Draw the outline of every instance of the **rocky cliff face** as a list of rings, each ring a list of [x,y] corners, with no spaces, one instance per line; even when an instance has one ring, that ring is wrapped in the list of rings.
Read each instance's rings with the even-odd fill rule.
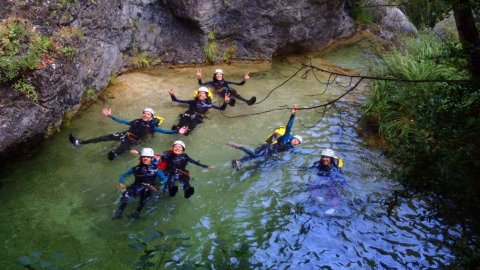
[[[132,65],[126,57],[135,57],[146,51],[159,62],[175,63],[205,63],[204,49],[209,42],[214,42],[219,49],[218,59],[222,61],[222,55],[228,47],[236,49],[235,58],[239,60],[270,59],[273,55],[295,53],[323,48],[332,40],[348,36],[353,33],[353,22],[344,9],[345,0],[300,0],[296,1],[280,0],[231,0],[144,0],[14,1],[0,0],[0,20],[14,16],[26,19],[33,23],[42,34],[50,35],[62,27],[78,29],[84,34],[76,43],[77,50],[73,58],[58,59],[32,74],[29,80],[36,88],[40,95],[39,103],[34,103],[4,85],[0,85],[0,161],[5,161],[13,154],[23,154],[40,141],[47,129],[61,125],[66,112],[77,110],[87,89],[102,90],[108,83],[109,77]]]

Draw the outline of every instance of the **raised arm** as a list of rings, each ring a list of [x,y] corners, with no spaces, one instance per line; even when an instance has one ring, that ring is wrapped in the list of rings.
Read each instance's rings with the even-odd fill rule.
[[[122,124],[131,125],[131,121],[127,120],[117,117],[113,116],[110,108],[104,108],[103,107],[102,112],[105,116],[109,117],[113,120],[117,122]]]
[[[239,82],[224,81],[224,83],[228,85],[228,84],[239,85],[244,85],[249,78],[250,78],[249,76],[249,72],[245,72],[243,78],[243,80]]]
[[[181,100],[177,99],[175,95],[174,94],[174,89],[171,85],[167,90],[167,92],[170,96],[172,101],[185,104],[191,104],[193,100]]]
[[[282,143],[288,143],[289,139],[290,141],[290,136],[291,132],[294,122],[295,115],[298,109],[296,108],[298,107],[297,104],[293,104],[291,110],[291,114],[289,120],[287,124],[285,133],[283,137]]]
[[[221,106],[217,106],[213,104],[211,104],[211,107],[216,109],[219,110],[225,110],[230,100],[230,93],[226,93],[224,96],[224,102]]]

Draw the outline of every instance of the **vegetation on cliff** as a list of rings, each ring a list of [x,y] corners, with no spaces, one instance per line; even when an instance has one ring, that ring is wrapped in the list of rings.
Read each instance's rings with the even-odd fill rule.
[[[29,80],[29,75],[35,70],[45,68],[47,65],[55,63],[57,58],[64,57],[69,57],[75,55],[75,47],[71,46],[68,41],[73,38],[78,38],[82,35],[79,32],[67,27],[62,28],[52,36],[41,35],[34,26],[26,20],[18,18],[8,18],[0,23],[0,83],[5,84],[9,84],[15,90],[22,93],[28,98],[34,101],[38,101],[39,96],[35,88]]]

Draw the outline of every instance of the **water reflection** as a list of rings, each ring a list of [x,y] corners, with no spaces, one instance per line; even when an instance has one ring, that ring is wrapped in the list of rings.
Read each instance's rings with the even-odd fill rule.
[[[171,143],[179,138],[185,141],[188,153],[203,163],[217,165],[215,171],[191,167],[196,194],[187,200],[180,196],[171,199],[163,193],[151,200],[140,220],[110,220],[120,194],[114,187],[120,173],[138,164],[137,156],[123,155],[114,161],[104,158],[113,146],[108,143],[74,149],[68,141],[68,134],[72,132],[86,137],[119,131],[118,125],[101,115],[101,107],[111,107],[116,115],[126,119],[134,119],[144,107],[152,107],[166,120],[162,127],[168,129],[185,109],[172,103],[165,90],[172,85],[182,97],[191,96],[197,87],[194,68],[174,68],[133,73],[120,76],[105,95],[104,100],[95,104],[74,121],[72,126],[47,142],[41,152],[30,160],[12,165],[1,175],[3,186],[0,192],[1,243],[0,260],[5,269],[15,269],[19,258],[35,258],[41,252],[40,260],[59,252],[65,256],[53,263],[60,268],[91,269],[132,269],[144,253],[128,246],[139,236],[160,230],[165,236],[152,239],[148,246],[175,246],[175,237],[166,232],[180,229],[182,237],[188,237],[189,247],[178,247],[167,253],[168,258],[190,266],[200,265],[216,269],[236,268],[275,269],[417,269],[440,268],[453,259],[445,242],[449,237],[458,235],[458,231],[431,220],[421,219],[429,205],[421,201],[414,201],[399,208],[391,216],[387,216],[383,203],[385,196],[398,187],[386,179],[379,178],[363,160],[370,159],[385,163],[380,152],[366,143],[356,130],[343,124],[356,121],[354,106],[364,96],[361,91],[355,92],[337,105],[338,112],[331,111],[319,122],[321,114],[310,111],[300,111],[293,130],[305,139],[298,151],[279,153],[267,159],[262,159],[242,167],[240,171],[232,170],[230,161],[238,157],[240,152],[225,145],[229,140],[253,147],[260,145],[276,126],[284,124],[289,112],[287,105],[294,103],[309,106],[324,102],[342,90],[333,88],[324,95],[314,95],[324,90],[314,77],[292,79],[262,104],[251,106],[241,103],[227,109],[224,115],[231,116],[280,108],[280,111],[240,118],[228,118],[216,111],[187,138],[159,134],[138,147],[151,146],[158,152],[170,148]],[[298,58],[287,58],[268,63],[231,65],[222,67],[229,78],[240,78],[247,69],[252,77],[240,90],[242,95],[263,97],[298,70]],[[325,201],[315,200],[308,191],[308,181],[316,175],[303,169],[319,159],[319,150],[333,148],[345,161],[344,173],[348,184],[336,190],[336,214],[324,214],[333,204],[329,193],[322,189],[318,190]],[[362,54],[358,48],[350,47],[333,53],[332,60]],[[313,65],[332,65],[320,58],[311,60]],[[152,263],[159,263],[162,253],[154,253]],[[169,262],[168,267],[173,268],[176,262]],[[353,58],[342,63],[355,62]]]

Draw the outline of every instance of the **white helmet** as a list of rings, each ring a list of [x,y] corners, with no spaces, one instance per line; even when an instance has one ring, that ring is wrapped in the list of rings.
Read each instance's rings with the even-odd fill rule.
[[[154,157],[154,150],[150,148],[143,148],[140,155],[142,157]]]
[[[203,86],[201,86],[198,90],[198,92],[205,92],[208,96],[209,90],[207,87]]]
[[[152,116],[155,114],[153,109],[151,108],[146,108],[142,111],[144,112],[148,112],[152,114]]]
[[[303,138],[299,135],[294,135],[293,138],[296,138],[300,143],[301,145],[303,142]]]
[[[186,148],[185,143],[182,141],[179,140],[175,141],[172,145],[172,146],[178,144],[176,145],[181,145],[183,148],[184,150]]]
[[[322,149],[321,155],[324,156],[334,158],[335,156],[335,154],[333,150],[331,149],[324,149],[323,151]]]
[[[224,73],[222,69],[216,69],[214,73],[217,74],[215,73],[219,73],[223,75]]]

